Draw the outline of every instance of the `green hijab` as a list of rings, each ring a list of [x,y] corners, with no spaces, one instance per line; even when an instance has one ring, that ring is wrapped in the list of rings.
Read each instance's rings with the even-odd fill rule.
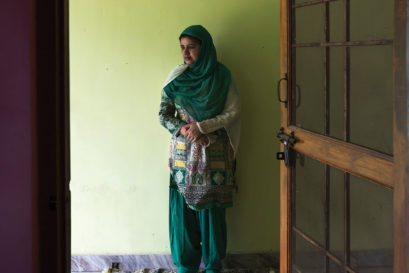
[[[198,57],[194,64],[189,66],[183,73],[163,88],[167,95],[177,104],[183,108],[198,122],[211,118],[219,114],[223,111],[228,91],[231,81],[231,74],[228,68],[217,61],[216,50],[210,33],[203,27],[199,25],[194,25],[185,29],[181,34],[190,36],[200,40],[201,44]]]

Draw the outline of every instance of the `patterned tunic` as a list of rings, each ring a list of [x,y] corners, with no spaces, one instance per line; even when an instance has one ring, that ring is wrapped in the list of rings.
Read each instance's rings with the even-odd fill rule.
[[[218,130],[210,134],[206,135],[210,141],[208,145],[200,145],[185,138],[179,131],[184,124],[197,122],[184,109],[177,105],[163,92],[161,102],[159,115],[161,124],[172,134],[170,149],[169,165],[172,178],[171,181],[171,186],[176,186],[185,199],[187,204],[193,209],[204,209],[212,207],[227,207],[232,205],[232,190],[234,187],[234,175],[233,171],[234,159],[234,152],[230,144],[229,138],[224,128]]]

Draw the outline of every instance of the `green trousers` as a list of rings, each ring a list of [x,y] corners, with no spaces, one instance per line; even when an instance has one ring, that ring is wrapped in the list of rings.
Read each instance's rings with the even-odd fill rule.
[[[186,203],[183,197],[177,189],[171,187],[169,199],[169,233],[171,250],[173,261],[178,268],[178,273],[194,273],[198,272],[202,255],[205,266],[206,273],[216,273],[221,271],[221,260],[226,256],[226,231],[225,208],[213,208],[195,211],[189,208]]]

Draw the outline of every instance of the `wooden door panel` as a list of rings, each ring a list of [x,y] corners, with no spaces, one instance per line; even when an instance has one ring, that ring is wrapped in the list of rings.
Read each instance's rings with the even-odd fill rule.
[[[293,181],[292,198],[293,213],[292,225],[293,239],[292,262],[293,268],[297,268],[301,272],[324,272],[325,262],[333,262],[341,266],[346,260],[350,261],[348,267],[353,272],[366,272],[375,269],[379,272],[391,272],[392,262],[392,231],[393,227],[392,214],[392,191],[383,187],[349,174],[347,181],[343,171],[328,166],[307,156],[299,154],[295,164],[296,174]],[[345,246],[344,236],[349,237],[347,246]],[[325,261],[325,256],[330,257],[329,261]]]
[[[350,272],[362,273],[371,272],[388,273],[392,272],[393,249],[392,238],[393,223],[392,219],[393,213],[393,195],[391,190],[326,165],[307,156],[299,154],[294,167],[296,174],[292,182],[292,227],[291,232],[292,238],[291,267],[293,272],[313,273],[322,272],[332,272],[323,270],[330,269],[330,264],[334,263]]]
[[[280,272],[309,272],[303,262],[309,259],[302,259],[302,250],[312,246],[311,252],[319,251],[323,258],[316,262],[323,268],[323,272],[372,272],[355,263],[359,258],[359,249],[353,239],[359,236],[354,225],[369,215],[368,211],[373,211],[378,206],[391,208],[393,198],[394,230],[394,272],[398,273],[409,272],[409,222],[404,219],[409,219],[409,140],[408,57],[408,8],[409,4],[407,0],[376,1],[362,0],[281,0],[281,64],[281,78],[285,79],[279,86],[279,97],[286,102],[281,104],[281,126],[286,134],[293,133],[297,142],[293,148],[296,153],[313,158],[325,165],[325,222],[328,228],[331,222],[329,202],[333,198],[330,186],[332,179],[330,173],[335,170],[343,175],[340,184],[344,187],[344,210],[345,214],[344,229],[345,257],[334,254],[335,250],[330,247],[331,233],[326,229],[325,241],[317,241],[314,231],[305,231],[296,224],[297,210],[291,210],[296,207],[292,192],[297,191],[295,181],[298,174],[294,166],[288,167],[281,161],[281,202],[281,256]],[[319,104],[325,110],[313,109],[319,116],[310,115],[309,108],[314,108],[313,99],[301,117],[301,123],[295,119],[298,110],[300,87],[297,81],[295,57],[297,48],[313,47],[322,51],[323,59],[318,61],[322,64],[323,73],[319,78],[323,86],[311,85]],[[367,92],[363,101],[371,102],[371,95],[378,99],[379,113],[373,111],[368,119],[378,123],[379,130],[371,124],[359,125],[359,105],[356,101],[362,91]],[[311,24],[323,26],[322,32],[310,38],[301,28],[307,28],[306,23],[298,24],[299,32],[293,31],[293,27],[297,24],[293,15],[299,8],[298,17],[307,16],[311,12],[302,12],[301,7],[322,14],[315,17]],[[380,56],[377,52],[389,51],[393,47],[393,63],[391,54],[386,54],[386,64],[378,63],[376,69],[364,71],[364,79],[360,84],[358,75],[360,64],[356,60],[362,59],[362,63],[367,63],[371,60]],[[384,192],[388,197],[383,205],[371,203],[370,195],[358,188],[361,184],[372,185],[380,197]],[[381,270],[378,272],[392,272],[391,262],[385,266],[377,262],[391,254],[391,245],[388,245],[388,252],[375,261],[371,270]],[[369,202],[369,208],[362,215],[350,214],[351,206],[358,212],[360,207],[356,203],[362,195],[362,201]],[[334,86],[332,71],[340,74],[338,81],[344,83],[342,87]],[[375,233],[376,228],[369,230],[376,222],[364,227],[375,237],[382,237],[382,232]],[[383,81],[381,77],[390,72],[393,66],[393,85],[390,77]],[[302,126],[308,122],[308,118],[314,121],[320,120],[320,125]],[[334,119],[341,125],[333,129],[335,107],[340,114]],[[334,51],[344,59],[337,57],[338,67],[334,68]],[[385,232],[391,234],[392,219],[385,220],[389,226]],[[377,146],[379,139],[389,139],[385,145]],[[357,26],[357,22],[361,22],[360,13],[368,22]],[[335,102],[330,100],[334,97],[334,88],[339,90]],[[297,242],[306,243],[305,247],[297,248]],[[379,88],[380,94],[371,92],[371,88]],[[374,137],[368,141],[365,134],[371,137],[371,129]],[[385,119],[382,115],[383,111],[389,111]],[[381,244],[375,246],[373,250],[383,248]],[[294,261],[301,263],[300,267],[294,266]],[[394,15],[390,12],[394,1]],[[382,101],[390,105],[384,109]],[[341,106],[333,106],[339,102],[342,97]],[[393,112],[393,133],[392,128],[391,112]],[[388,89],[390,93],[383,93],[382,89]],[[393,146],[389,143],[393,134]],[[359,137],[354,133],[361,130]],[[341,9],[344,16],[338,16]],[[351,106],[351,99],[356,104]],[[312,272],[320,272],[315,268]],[[318,69],[309,68],[314,72]],[[371,76],[375,81],[370,82]],[[386,215],[392,215],[390,211]]]

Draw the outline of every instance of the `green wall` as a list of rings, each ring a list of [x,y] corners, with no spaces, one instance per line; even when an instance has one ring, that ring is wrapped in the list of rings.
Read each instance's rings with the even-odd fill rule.
[[[274,154],[280,149],[274,133],[279,129],[279,107],[275,94],[275,85],[279,77],[279,1],[265,0],[231,0],[227,1],[211,0],[116,0],[70,0],[71,141],[72,163],[72,254],[132,254],[169,253],[168,230],[168,185],[169,173],[167,165],[170,135],[158,122],[158,112],[162,85],[171,69],[182,62],[179,50],[178,35],[188,25],[203,24],[213,36],[220,60],[230,68],[242,97],[242,139],[238,157],[237,177],[239,189],[234,198],[235,207],[228,209],[228,251],[232,253],[279,252],[279,166]]]

